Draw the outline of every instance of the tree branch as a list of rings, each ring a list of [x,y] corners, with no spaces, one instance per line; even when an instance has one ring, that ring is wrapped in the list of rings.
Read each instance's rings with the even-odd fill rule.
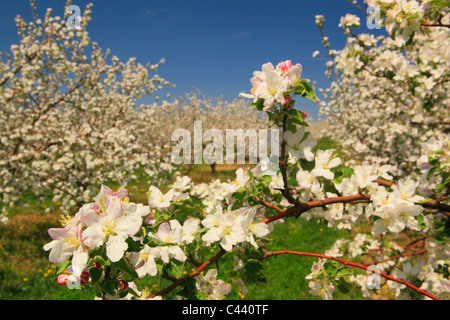
[[[438,298],[431,294],[415,286],[404,280],[396,278],[384,273],[382,273],[371,268],[358,263],[356,263],[337,258],[325,255],[313,253],[300,252],[285,250],[284,251],[270,252],[266,252],[262,259],[283,254],[290,254],[302,256],[310,256],[332,260],[337,261],[341,263],[346,266],[350,266],[358,268],[365,270],[368,270],[381,276],[389,280],[397,282],[403,284],[416,291],[434,300],[439,300]]]
[[[374,265],[376,264],[385,262],[393,260],[397,260],[403,257],[413,256],[423,254],[427,252],[427,249],[423,249],[416,252],[409,253],[405,254],[399,255],[382,260],[372,261],[374,262],[363,264],[366,266]]]
[[[437,23],[425,22],[421,24],[421,26],[428,27],[441,27],[450,28],[450,24],[443,24],[439,22],[440,23]]]

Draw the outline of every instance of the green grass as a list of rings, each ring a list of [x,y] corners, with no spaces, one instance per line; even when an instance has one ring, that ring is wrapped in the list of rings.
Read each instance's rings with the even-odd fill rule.
[[[285,254],[274,257],[269,257],[263,262],[264,272],[267,278],[267,283],[250,285],[247,298],[257,300],[280,300],[321,299],[309,294],[309,281],[304,278],[311,273],[311,269],[313,262],[319,259],[312,257]],[[333,245],[336,239],[343,237],[348,237],[348,232],[328,228],[318,221],[291,218],[286,220],[283,224],[277,224],[272,232],[270,238],[274,240],[267,249],[270,251],[276,251],[287,250],[312,253],[318,253],[322,254]],[[340,299],[361,298],[354,294],[350,296],[337,293],[333,297]]]

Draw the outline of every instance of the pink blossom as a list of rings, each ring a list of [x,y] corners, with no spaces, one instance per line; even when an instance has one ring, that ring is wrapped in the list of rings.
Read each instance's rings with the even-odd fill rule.
[[[57,283],[60,285],[64,285],[63,286],[67,285],[68,275],[64,273],[62,274],[60,274],[57,279]]]
[[[283,107],[285,107],[289,106],[289,105],[292,101],[292,100],[291,96],[287,95],[285,97],[284,95],[285,102],[283,103]]]
[[[289,70],[293,65],[291,61],[292,60],[287,60],[282,62],[279,64],[280,70],[281,68],[282,73],[287,73]]]

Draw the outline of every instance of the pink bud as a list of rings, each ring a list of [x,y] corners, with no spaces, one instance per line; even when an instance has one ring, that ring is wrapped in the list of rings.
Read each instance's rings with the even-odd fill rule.
[[[291,102],[292,100],[291,96],[287,95],[285,97],[284,95],[285,102],[284,100],[283,107],[284,107],[288,106]]]
[[[127,290],[129,286],[127,281],[121,280],[119,283],[119,287],[118,287],[120,291],[125,291]]]
[[[292,67],[292,63],[291,60],[287,60],[280,63],[280,68],[283,74],[284,73],[288,72],[288,70]]]
[[[304,120],[307,116],[308,115],[307,112],[302,112],[302,116]]]
[[[86,284],[89,280],[89,272],[85,271],[83,271],[80,278],[81,282],[81,286],[82,285]]]
[[[57,283],[60,285],[65,286],[67,285],[68,275],[64,273],[65,274],[60,274],[57,279]]]

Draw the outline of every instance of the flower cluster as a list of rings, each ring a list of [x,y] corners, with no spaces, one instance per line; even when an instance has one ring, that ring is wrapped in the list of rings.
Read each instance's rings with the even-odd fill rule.
[[[45,251],[50,251],[49,260],[53,263],[69,266],[71,276],[63,275],[58,283],[70,286],[74,284],[89,286],[100,281],[102,290],[99,295],[109,299],[120,297],[125,299],[132,291],[134,298],[139,298],[138,291],[130,288],[122,289],[119,284],[115,289],[105,288],[106,268],[117,269],[122,272],[120,277],[135,281],[143,277],[161,275],[163,269],[174,264],[187,265],[191,246],[215,247],[217,243],[223,251],[231,251],[239,245],[245,246],[248,242],[255,250],[259,247],[257,240],[268,236],[270,232],[268,225],[260,222],[264,217],[253,207],[243,207],[233,210],[229,202],[234,191],[241,186],[242,179],[226,183],[228,192],[217,192],[214,197],[215,205],[202,219],[190,217],[181,223],[176,219],[166,219],[162,217],[170,216],[176,206],[183,206],[183,202],[197,193],[199,188],[194,188],[188,177],[178,177],[171,189],[165,193],[153,186],[148,189],[149,205],[137,204],[129,202],[126,190],[113,191],[106,186],[102,187],[94,202],[83,205],[73,218],[66,218],[62,221],[64,228],[50,228],[49,234],[53,240],[44,246]],[[206,293],[210,299],[223,298],[231,289],[231,285],[226,285],[211,275],[211,269],[205,278],[201,278],[202,284],[198,284],[198,291]],[[209,200],[204,196],[205,207]],[[243,172],[239,170],[238,175],[242,176]],[[221,207],[226,204],[226,210]],[[107,271],[109,275],[114,271]]]
[[[389,34],[395,35],[396,33],[406,41],[408,41],[414,33],[421,30],[421,25],[425,16],[430,9],[429,1],[405,0],[367,0],[367,5],[374,7],[383,12],[385,18],[384,24]]]
[[[275,68],[270,62],[263,65],[261,71],[255,71],[251,80],[252,85],[251,94],[247,94],[241,93],[241,96],[253,98],[255,103],[259,99],[264,99],[264,111],[267,111],[273,108],[279,103],[288,105],[290,101],[285,99],[286,92],[297,85],[301,78],[302,74],[302,65],[298,63],[294,66],[291,61],[287,60],[279,63]]]

